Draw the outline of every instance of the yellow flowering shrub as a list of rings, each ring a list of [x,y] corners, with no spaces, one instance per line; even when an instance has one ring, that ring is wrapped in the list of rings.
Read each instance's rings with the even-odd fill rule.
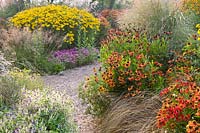
[[[64,33],[65,35],[64,41],[70,44],[74,43],[74,41],[76,38],[79,30],[85,33],[91,32],[93,33],[100,29],[99,28],[100,23],[98,19],[96,18],[91,14],[84,10],[76,9],[78,8],[73,8],[63,5],[55,5],[50,5],[31,8],[18,13],[10,19],[10,22],[15,26],[20,28],[24,27],[28,27],[32,30],[40,28],[47,30],[53,30],[61,32],[59,33]]]
[[[200,14],[200,0],[182,0],[182,8],[184,11],[188,11],[191,10],[195,12],[196,14]]]

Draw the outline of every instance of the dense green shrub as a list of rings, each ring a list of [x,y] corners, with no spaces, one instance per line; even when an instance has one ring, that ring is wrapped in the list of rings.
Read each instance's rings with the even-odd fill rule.
[[[42,80],[38,74],[31,73],[31,71],[29,70],[22,70],[15,68],[5,74],[0,76],[0,100],[0,105],[1,107],[6,106],[15,106],[19,101],[22,97],[21,96],[21,90],[22,88],[26,88],[28,90],[34,90],[38,89],[42,90],[44,88],[44,84]]]

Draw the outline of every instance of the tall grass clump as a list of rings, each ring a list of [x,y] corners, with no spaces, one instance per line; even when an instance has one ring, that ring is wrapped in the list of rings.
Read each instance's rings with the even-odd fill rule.
[[[58,39],[54,42],[53,39],[58,38],[57,35],[53,35],[49,32],[36,31],[32,32],[30,30],[24,29],[10,28],[7,30],[2,30],[0,36],[0,47],[5,54],[5,55],[8,59],[12,60],[14,65],[19,68],[24,69],[29,69],[35,72],[41,73],[42,74],[46,73],[51,74],[57,73],[62,70],[64,69],[64,65],[58,61],[54,60],[49,61],[48,58],[50,55],[49,53],[53,50],[58,48],[59,46],[60,48],[60,40]]]
[[[147,34],[150,39],[151,39],[156,36],[160,36],[168,38],[171,49],[180,48],[185,40],[187,39],[188,35],[193,33],[192,27],[194,26],[192,20],[189,19],[189,17],[184,15],[178,8],[177,3],[167,1],[159,0],[149,0],[151,1],[143,0],[135,0],[133,4],[132,8],[128,9],[126,13],[120,18],[119,19],[119,23],[121,28],[124,29],[138,30],[139,31]]]

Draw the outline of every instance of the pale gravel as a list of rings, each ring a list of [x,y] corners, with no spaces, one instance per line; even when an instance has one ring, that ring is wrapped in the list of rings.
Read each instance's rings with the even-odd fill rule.
[[[97,63],[93,63],[95,64],[80,67],[71,69],[65,71],[60,74],[56,75],[45,76],[43,77],[45,84],[49,86],[54,89],[62,91],[62,90],[66,90],[67,94],[72,100],[75,108],[74,115],[74,119],[76,123],[78,126],[79,133],[94,133],[98,132],[96,130],[95,120],[91,115],[87,114],[85,114],[86,106],[85,104],[82,104],[82,100],[78,97],[78,92],[80,84],[85,80],[85,78],[93,73],[93,69],[94,67],[98,68],[100,65]]]

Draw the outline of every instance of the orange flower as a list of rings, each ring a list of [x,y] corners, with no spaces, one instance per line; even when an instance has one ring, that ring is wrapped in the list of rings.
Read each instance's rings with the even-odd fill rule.
[[[101,92],[105,92],[106,89],[102,86],[100,87],[99,88],[100,93]]]
[[[132,76],[128,78],[129,81],[133,81],[134,79],[134,77]]]
[[[128,61],[123,65],[125,68],[129,68],[131,64],[131,61]]]
[[[128,87],[128,91],[129,91],[133,90],[133,86],[129,86],[131,87]]]
[[[140,54],[136,56],[136,59],[139,60],[145,56],[142,54]]]

